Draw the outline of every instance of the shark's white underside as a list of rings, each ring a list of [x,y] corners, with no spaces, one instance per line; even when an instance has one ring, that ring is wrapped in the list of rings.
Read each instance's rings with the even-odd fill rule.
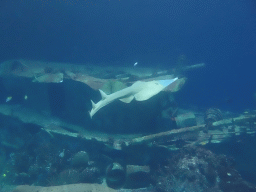
[[[98,110],[112,102],[117,99],[121,101],[126,103],[130,103],[134,98],[138,101],[142,101],[147,100],[157,94],[165,88],[177,80],[179,78],[173,78],[175,79],[159,80],[152,81],[146,82],[138,81],[129,87],[128,87],[116,92],[109,95],[105,94],[102,90],[99,90],[102,98],[98,103],[95,104],[92,100],[92,109],[89,113],[91,118]]]

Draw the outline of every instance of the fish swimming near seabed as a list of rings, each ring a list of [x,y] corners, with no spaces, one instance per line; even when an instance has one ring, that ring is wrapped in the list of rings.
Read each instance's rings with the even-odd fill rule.
[[[12,100],[12,96],[8,96],[6,99],[6,102],[8,102]]]

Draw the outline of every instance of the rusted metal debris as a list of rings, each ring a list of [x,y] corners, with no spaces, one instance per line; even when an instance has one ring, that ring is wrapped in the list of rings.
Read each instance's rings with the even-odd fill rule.
[[[33,123],[39,126],[44,130],[52,137],[56,134],[71,137],[82,137],[87,140],[95,139],[100,142],[105,143],[108,147],[109,138],[113,138],[113,144],[109,147],[120,150],[122,149],[121,145],[125,143],[127,147],[128,146],[137,145],[148,144],[161,141],[160,142],[162,146],[166,146],[170,144],[169,140],[170,141],[174,141],[180,139],[186,140],[186,144],[191,144],[195,145],[200,143],[205,144],[210,142],[213,143],[219,143],[234,135],[238,135],[242,133],[255,134],[256,130],[255,126],[256,118],[256,114],[244,114],[239,116],[239,117],[220,120],[220,121],[213,122],[210,128],[208,128],[208,133],[204,133],[205,130],[207,130],[206,124],[203,124],[195,126],[177,129],[174,129],[169,131],[143,136],[137,134],[131,135],[122,135],[110,134],[99,132],[93,132],[86,130],[82,127],[66,123],[59,120],[57,121],[49,117],[47,118],[39,115],[34,112],[30,112],[22,108],[16,109],[15,106],[5,105],[1,105],[0,109],[0,113],[20,120],[25,123]],[[191,140],[185,138],[192,137],[194,138]],[[74,130],[71,132],[68,130]]]
[[[225,126],[235,124],[246,123],[250,121],[254,121],[255,123],[256,119],[256,115],[252,115],[248,114],[250,115],[242,115],[236,118],[232,118],[220,120],[220,121],[213,122],[212,126],[215,127],[221,126]]]
[[[32,79],[33,82],[44,83],[61,83],[64,79],[69,79],[87,84],[87,85],[96,90],[100,89],[110,81],[116,81],[124,83],[127,86],[137,81],[163,80],[173,78],[173,69],[165,70],[157,69],[153,68],[127,67],[97,66],[89,64],[79,64],[77,65],[69,63],[62,63],[50,62],[36,61],[19,59],[17,60],[10,60],[0,63],[0,77],[13,76],[28,78]],[[164,91],[169,91],[176,92],[182,87],[186,80],[186,78],[180,78],[176,83],[176,84],[171,87],[166,88]],[[190,70],[198,67],[202,67],[205,65],[200,64],[198,65],[188,66],[180,70]]]
[[[248,134],[255,133],[255,127],[253,131],[252,128],[252,123],[253,121],[253,125],[256,121],[256,115],[242,115],[240,116],[235,118],[225,119],[218,121],[212,123],[211,128],[209,131],[208,135],[203,138],[199,139],[200,142],[208,142],[210,141],[205,141],[205,139],[210,140],[214,140],[212,139],[218,140],[218,139],[222,140],[234,134],[240,134],[240,133],[245,131],[243,126],[246,126],[248,130],[247,129]],[[202,125],[195,126],[177,129],[176,129],[169,131],[159,133],[145,136],[136,138],[131,141],[129,145],[136,145],[140,144],[149,143],[159,140],[167,140],[169,139],[164,139],[179,134],[184,133],[195,132],[199,132],[207,129],[207,125],[206,124],[202,124]],[[232,127],[231,127],[229,131],[225,131],[219,130],[218,131],[219,127],[225,127],[227,128],[228,126],[239,126],[235,128],[237,129],[232,130]],[[194,143],[199,143],[195,141]],[[216,143],[219,141],[215,141]],[[248,125],[245,124],[247,123]]]
[[[145,136],[133,139],[131,143],[132,144],[138,144],[151,142],[155,140],[160,139],[160,138],[172,135],[186,132],[190,132],[199,131],[204,129],[205,125],[198,125],[200,126],[196,126],[185,128],[175,129],[170,131],[164,132],[159,133]]]

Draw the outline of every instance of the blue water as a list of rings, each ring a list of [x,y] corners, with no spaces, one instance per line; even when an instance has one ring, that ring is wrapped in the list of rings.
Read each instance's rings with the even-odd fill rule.
[[[205,62],[205,67],[196,69],[182,73],[188,79],[183,88],[175,94],[175,98],[180,108],[198,109],[202,112],[211,107],[215,107],[233,112],[242,112],[249,109],[255,109],[256,103],[256,6],[255,0],[1,0],[0,5],[0,63],[10,59],[23,59],[77,63],[89,63],[97,65],[134,67],[134,63],[138,61],[138,67],[158,67],[169,70],[181,66],[187,66]],[[238,164],[238,169],[245,180],[255,183],[255,173],[247,171],[255,169],[253,151],[254,137],[244,139],[242,134],[241,138],[229,141],[228,145],[224,143],[210,148],[214,153],[235,157]],[[58,114],[65,108],[63,104],[66,100],[62,93],[64,89],[57,84],[48,86],[50,91],[55,94],[49,95],[58,99],[52,99],[52,115]],[[20,104],[25,103],[24,99],[25,91],[21,89],[17,89],[7,94],[7,89],[0,85],[0,103],[4,103],[7,96],[18,94],[19,101],[14,98],[12,102]],[[73,142],[65,148],[75,151],[82,150],[80,144]],[[45,182],[47,174],[43,171],[36,182]],[[12,135],[11,130],[4,127],[5,135]],[[73,90],[81,90],[82,86],[73,88]],[[85,108],[80,108],[81,115]],[[87,95],[88,102],[92,97]],[[56,149],[59,153],[64,149]],[[248,161],[244,161],[245,157]]]
[[[256,32],[256,20],[255,13],[256,3],[252,0],[237,1],[207,0],[181,0],[177,1],[171,0],[128,0],[106,0],[102,1],[98,0],[89,1],[81,0],[71,0],[63,1],[47,0],[21,1],[1,1],[0,14],[1,28],[0,61],[16,58],[26,58],[30,59],[80,63],[91,63],[105,65],[117,65],[132,66],[137,61],[141,67],[162,66],[168,69],[175,66],[179,57],[184,56],[187,64],[206,63],[205,68],[192,71],[186,74],[189,79],[184,89],[180,94],[180,100],[205,108],[212,106],[241,111],[245,109],[255,107],[255,90]]]

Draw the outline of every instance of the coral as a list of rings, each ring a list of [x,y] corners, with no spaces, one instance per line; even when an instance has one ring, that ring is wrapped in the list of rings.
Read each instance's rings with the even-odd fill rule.
[[[178,154],[164,163],[158,164],[158,166],[154,167],[153,176],[152,178],[158,192],[168,192],[166,191],[180,192],[185,190],[188,191],[196,191],[200,192],[209,191],[221,191],[226,192],[231,191],[235,192],[244,191],[256,191],[256,187],[242,180],[241,176],[238,173],[234,168],[234,161],[230,159],[223,155],[214,155],[211,151],[201,148],[192,147],[184,149]]]
[[[81,172],[80,177],[80,181],[83,183],[99,183],[100,181],[100,170],[96,167],[88,167],[86,168]]]

